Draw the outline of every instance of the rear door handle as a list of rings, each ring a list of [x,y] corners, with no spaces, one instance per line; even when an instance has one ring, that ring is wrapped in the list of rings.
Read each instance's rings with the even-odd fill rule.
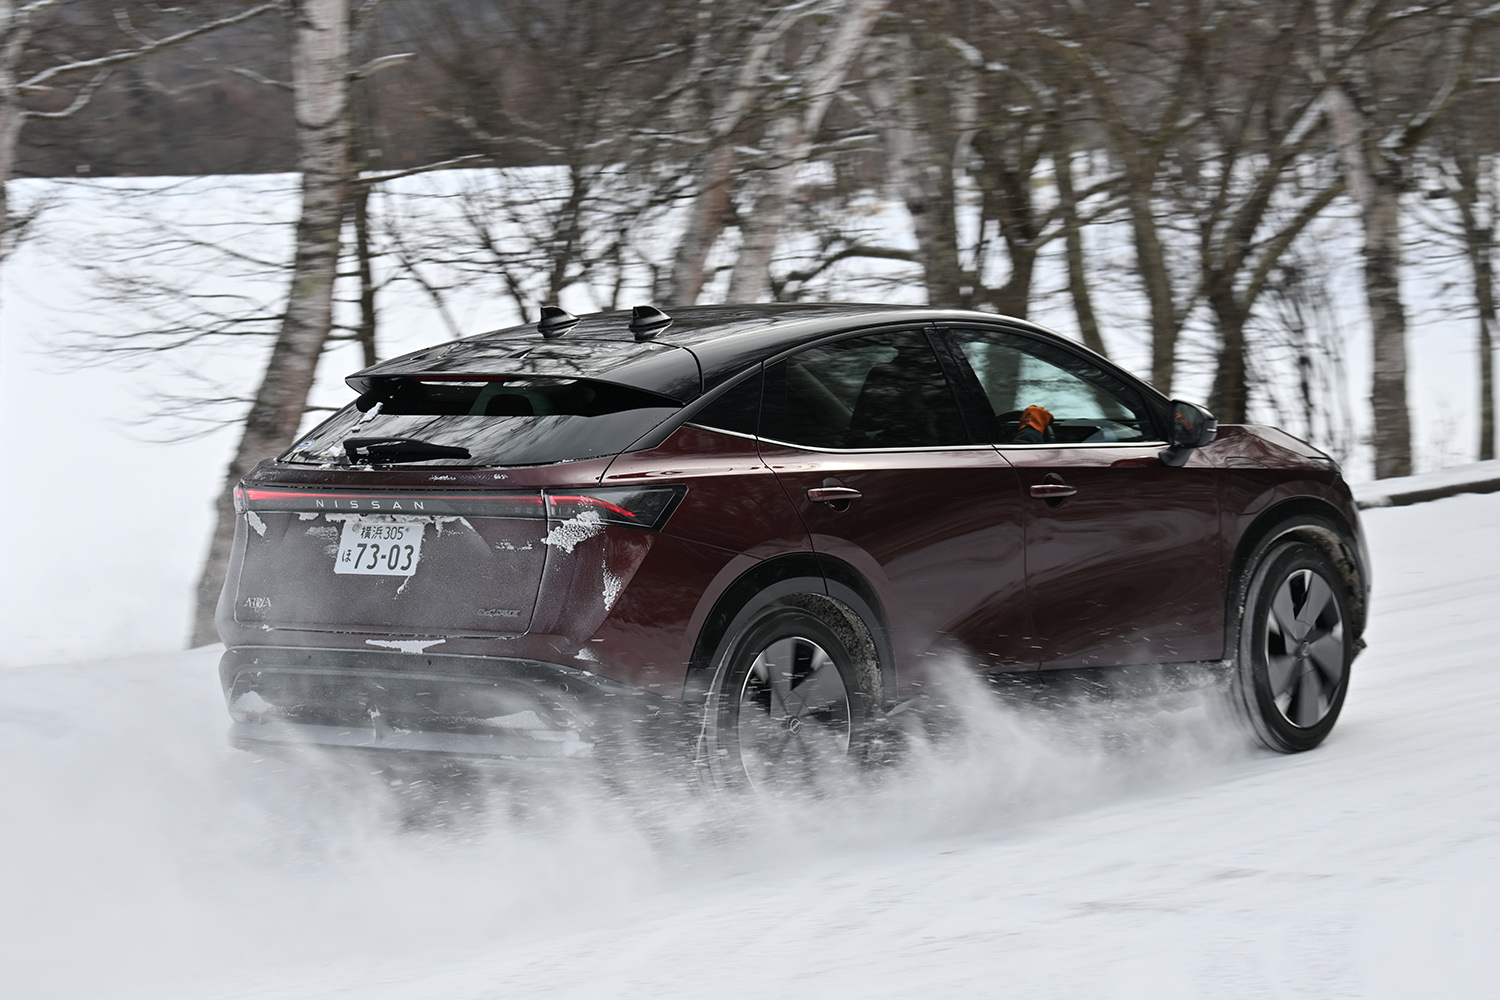
[[[1030,486],[1030,496],[1045,499],[1059,499],[1073,496],[1077,494],[1077,489],[1068,485],[1060,483],[1044,483]]]
[[[807,489],[808,499],[813,502],[834,504],[839,503],[846,503],[863,498],[861,493],[854,489],[845,487],[817,487]]]

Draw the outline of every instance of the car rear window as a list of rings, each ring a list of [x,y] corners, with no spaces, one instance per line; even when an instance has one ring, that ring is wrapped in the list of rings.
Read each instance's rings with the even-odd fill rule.
[[[445,457],[414,461],[395,458],[383,464],[437,466],[537,465],[617,454],[680,408],[675,400],[651,392],[594,380],[531,376],[471,379],[384,379],[368,393],[305,436],[280,458],[292,464],[337,465],[362,464],[350,462],[344,442],[354,439],[398,439],[469,451],[468,458]]]

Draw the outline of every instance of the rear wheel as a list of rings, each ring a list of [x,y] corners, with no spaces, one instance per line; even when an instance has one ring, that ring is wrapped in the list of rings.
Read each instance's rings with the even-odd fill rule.
[[[711,775],[719,786],[780,790],[812,787],[857,759],[863,750],[872,695],[870,677],[878,677],[878,666],[866,660],[873,648],[866,635],[826,598],[809,595],[802,602],[773,604],[751,618],[728,643],[717,669],[706,710],[703,747]]]
[[[1246,590],[1236,666],[1235,695],[1238,707],[1261,743],[1279,752],[1299,752],[1314,748],[1324,740],[1337,721],[1347,690],[1354,639],[1349,595],[1342,577],[1321,549],[1303,540],[1287,540],[1271,545],[1255,565]]]

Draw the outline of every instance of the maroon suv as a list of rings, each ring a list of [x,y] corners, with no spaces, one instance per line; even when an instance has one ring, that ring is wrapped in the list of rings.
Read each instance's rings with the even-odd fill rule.
[[[370,367],[347,379],[359,398],[240,485],[236,542],[217,621],[227,647],[220,670],[237,741],[300,741],[469,755],[554,756],[587,753],[607,737],[603,719],[629,718],[647,732],[687,718],[685,750],[727,782],[768,780],[862,752],[882,719],[916,693],[933,654],[957,650],[982,673],[1092,670],[1137,665],[1205,665],[1227,674],[1242,714],[1265,745],[1288,752],[1317,746],[1338,717],[1366,615],[1367,559],[1351,494],[1331,458],[1275,428],[1217,425],[1203,409],[1167,398],[1103,358],[1029,323],[985,314],[904,307],[797,305],[652,309],[577,317],[550,307],[540,322],[445,344]]]

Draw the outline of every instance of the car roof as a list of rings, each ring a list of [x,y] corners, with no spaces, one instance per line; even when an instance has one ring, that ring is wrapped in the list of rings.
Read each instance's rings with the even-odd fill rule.
[[[530,375],[597,379],[655,392],[686,403],[762,359],[821,337],[876,325],[921,324],[946,321],[999,322],[1061,342],[1065,339],[1030,323],[991,314],[900,305],[806,303],[673,307],[670,324],[649,339],[638,340],[630,328],[632,312],[623,310],[583,315],[564,335],[545,339],[533,323],[497,330],[404,355],[361,370],[345,380],[358,392],[368,391],[376,379],[395,376]]]

